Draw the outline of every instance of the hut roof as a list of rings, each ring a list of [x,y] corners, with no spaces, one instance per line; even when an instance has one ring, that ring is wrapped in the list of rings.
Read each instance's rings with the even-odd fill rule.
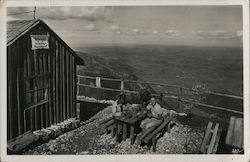
[[[7,44],[11,44],[10,42],[14,40],[19,37],[19,36],[30,28],[31,28],[38,23],[39,23],[39,20],[17,20],[13,21],[8,21],[7,24]]]
[[[53,30],[49,28],[49,26],[40,19],[35,19],[31,20],[20,20],[8,21],[7,24],[7,46],[11,45],[16,40],[23,35],[32,28],[36,26],[37,24],[42,23],[46,26],[47,26],[50,31],[59,39],[60,39],[67,48],[73,53],[77,60],[77,64],[83,65],[85,64],[81,57],[78,56],[73,49],[72,49],[56,34]]]

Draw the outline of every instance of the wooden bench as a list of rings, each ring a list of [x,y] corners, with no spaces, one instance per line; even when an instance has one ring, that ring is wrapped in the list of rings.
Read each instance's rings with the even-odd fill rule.
[[[113,132],[115,128],[113,127],[115,127],[114,122],[114,117],[112,116],[109,117],[99,122],[99,125],[103,125],[105,130],[105,133],[108,134],[109,132],[110,130],[113,138],[114,136],[114,132]]]
[[[223,129],[219,128],[219,123],[214,124],[214,123],[210,121],[207,126],[206,130],[205,135],[203,138],[202,144],[201,145],[200,152],[204,154],[215,154],[217,151],[217,149],[219,142],[222,130]]]
[[[126,140],[128,136],[128,132],[130,133],[129,137],[131,141],[131,144],[134,144],[135,138],[137,134],[136,130],[135,129],[140,123],[143,118],[144,118],[145,114],[144,112],[140,112],[138,115],[138,111],[137,113],[131,115],[130,117],[122,115],[123,116],[116,116],[108,118],[103,121],[100,122],[100,124],[103,124],[107,134],[111,131],[112,138],[113,137],[117,136],[117,140],[120,133],[122,136],[122,140]]]
[[[176,117],[172,116],[166,116],[163,121],[159,126],[155,127],[153,127],[149,128],[140,134],[137,138],[137,143],[141,145],[143,142],[147,144],[149,150],[150,149],[152,145],[153,152],[157,151],[156,150],[156,146],[157,140],[160,136],[164,134],[166,130],[165,128],[167,128],[167,132],[170,132],[171,127],[175,124],[173,120]],[[158,135],[159,133],[159,137]]]
[[[234,116],[231,116],[229,125],[228,129],[225,143],[228,145],[238,148],[243,148],[243,132],[244,134],[243,127],[243,118],[239,118]]]
[[[10,153],[20,153],[26,148],[37,142],[39,140],[39,136],[35,134],[34,134],[30,131],[26,132],[25,133],[18,136],[7,141],[7,151]]]

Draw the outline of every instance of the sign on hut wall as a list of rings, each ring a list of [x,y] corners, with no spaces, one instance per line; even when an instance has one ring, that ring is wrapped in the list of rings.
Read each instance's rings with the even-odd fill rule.
[[[41,49],[49,49],[49,35],[31,35],[31,38],[32,50]]]

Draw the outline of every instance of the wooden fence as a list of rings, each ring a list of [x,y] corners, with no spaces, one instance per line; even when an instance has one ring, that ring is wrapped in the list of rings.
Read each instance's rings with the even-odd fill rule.
[[[177,90],[178,90],[178,94],[174,94],[170,92],[164,92],[160,94],[153,94],[153,96],[160,96],[171,99],[175,99],[178,101],[179,109],[183,111],[183,105],[184,103],[193,104],[198,106],[205,107],[210,109],[214,109],[224,111],[241,115],[243,115],[243,112],[230,109],[229,108],[212,105],[207,104],[198,102],[195,100],[188,98],[190,99],[185,99],[186,96],[199,95],[201,93],[197,90],[180,86],[162,83],[151,82],[120,79],[115,79],[100,77],[84,76],[78,75],[77,78],[77,96],[80,96],[80,87],[85,87],[104,90],[109,91],[120,92],[136,94],[139,94],[139,91],[127,90],[124,88],[124,84],[127,83],[142,84],[160,86],[173,88]],[[212,95],[225,97],[229,98],[243,101],[243,97],[215,92],[207,91],[203,91],[202,94],[208,94]],[[120,82],[120,88],[118,89],[103,87],[102,86],[102,81],[111,81]],[[90,85],[82,83],[81,84],[81,79],[90,79],[95,81],[95,85]],[[193,94],[184,94],[184,91],[190,92]]]

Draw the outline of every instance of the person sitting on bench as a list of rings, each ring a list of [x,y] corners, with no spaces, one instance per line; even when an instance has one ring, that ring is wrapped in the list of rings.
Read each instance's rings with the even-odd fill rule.
[[[170,116],[174,116],[178,115],[183,116],[187,114],[183,113],[178,113],[172,110],[168,110],[161,107],[159,103],[157,103],[155,98],[153,97],[151,97],[150,101],[146,108],[147,110],[147,118],[142,121],[140,125],[140,127],[144,130],[145,130],[151,127],[155,127],[161,124],[165,116],[168,116],[166,115],[170,114]]]
[[[127,111],[129,106],[131,105],[128,103],[127,104],[126,95],[123,93],[121,93],[118,97],[118,99],[113,103],[112,108],[112,116],[121,116],[122,114],[122,112]]]

